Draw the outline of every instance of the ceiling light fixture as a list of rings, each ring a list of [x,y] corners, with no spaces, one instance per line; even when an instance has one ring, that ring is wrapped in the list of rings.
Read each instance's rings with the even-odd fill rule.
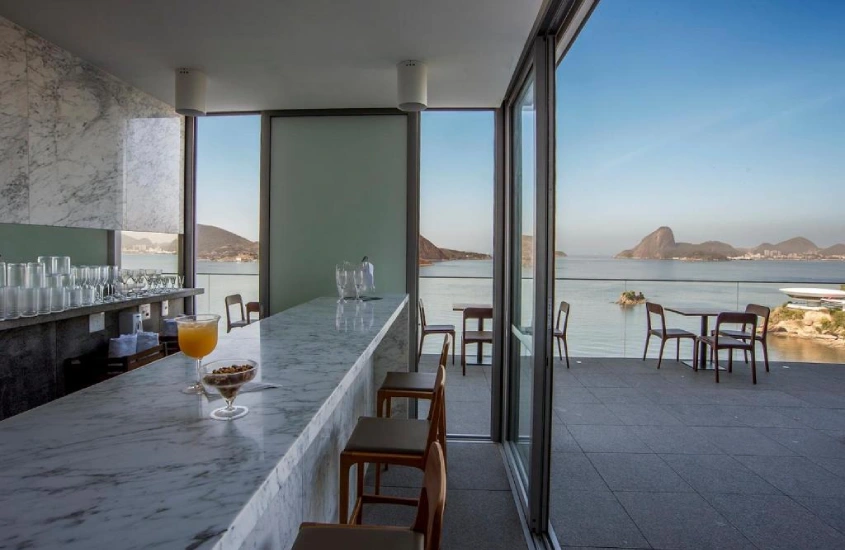
[[[411,60],[401,61],[397,66],[398,98],[398,108],[403,111],[417,112],[426,109],[427,105],[427,69],[425,64],[419,61]]]
[[[189,68],[180,68],[176,70],[175,91],[175,109],[178,114],[188,116],[202,116],[206,114],[206,95],[207,79],[205,74],[198,70]]]

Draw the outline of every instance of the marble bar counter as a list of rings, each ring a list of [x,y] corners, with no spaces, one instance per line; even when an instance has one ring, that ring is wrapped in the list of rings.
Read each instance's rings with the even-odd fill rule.
[[[221,399],[179,393],[195,376],[193,361],[179,353],[0,422],[0,548],[125,549],[239,549],[290,548],[301,521],[337,521],[339,454],[360,415],[374,414],[375,391],[386,371],[408,369],[409,345],[408,296],[390,295],[376,301],[338,305],[333,298],[319,298],[221,336],[216,350],[206,360],[248,358],[260,362],[258,379],[281,387],[239,394],[236,403],[250,407],[249,415],[230,422],[211,420],[208,413],[223,404]]]

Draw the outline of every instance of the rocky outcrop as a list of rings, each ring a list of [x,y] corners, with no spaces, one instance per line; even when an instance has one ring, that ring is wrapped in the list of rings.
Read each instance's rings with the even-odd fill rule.
[[[816,254],[820,253],[820,249],[811,241],[803,237],[796,237],[776,244],[764,243],[752,249],[753,253],[764,254],[768,251],[772,252],[776,252],[783,255],[788,255],[792,254],[801,255]]]
[[[712,261],[717,260],[726,260],[730,257],[742,254],[729,244],[718,241],[709,241],[698,244],[676,242],[671,228],[663,226],[646,236],[635,248],[620,252],[615,258],[638,259],[675,259]]]
[[[813,310],[803,310],[793,309],[782,306],[774,309],[770,316],[768,329],[770,334],[782,336],[796,337],[810,339],[834,347],[845,348],[845,311]]]
[[[630,291],[626,291],[621,293],[619,298],[615,303],[619,305],[625,307],[629,307],[645,303],[646,302],[646,298],[642,292]]]

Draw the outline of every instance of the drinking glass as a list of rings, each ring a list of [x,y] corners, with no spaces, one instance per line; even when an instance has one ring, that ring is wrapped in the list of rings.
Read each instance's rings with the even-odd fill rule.
[[[80,305],[87,306],[93,305],[96,291],[94,285],[93,266],[79,266],[79,273],[82,299]]]
[[[40,309],[39,305],[40,291],[44,281],[43,270],[43,264],[35,262],[24,263],[24,283],[22,287],[19,291],[20,309],[20,315],[23,317],[32,317],[38,315]]]
[[[245,416],[250,410],[244,406],[234,406],[234,401],[241,387],[246,383],[254,379],[257,372],[257,363],[250,360],[221,360],[208,363],[202,370],[202,382],[206,385],[217,389],[226,402],[226,406],[216,409],[210,413],[210,417],[217,420],[232,420]],[[230,367],[241,368],[236,372],[214,372],[218,370],[235,370]]]
[[[79,307],[82,305],[82,297],[81,274],[80,267],[76,266],[72,266],[70,269],[69,282],[69,296],[68,303],[70,308]]]
[[[48,277],[48,283],[51,293],[50,312],[62,312],[67,306],[66,300],[68,296],[65,287],[65,283],[67,276],[62,274],[53,274]]]
[[[109,300],[111,302],[118,300],[120,296],[117,285],[120,281],[120,268],[117,266],[106,266],[107,274],[107,280]]]
[[[348,278],[348,273],[345,269],[344,266],[340,264],[336,266],[336,284],[339,296],[338,303],[345,303],[345,292],[347,284]]]
[[[201,314],[181,316],[176,318],[178,333],[178,343],[183,354],[196,360],[197,383],[183,389],[182,393],[193,394],[205,394],[202,382],[202,359],[213,351],[217,345],[218,335],[218,324],[221,316],[214,314]]]
[[[69,275],[71,268],[71,258],[67,256],[52,256],[51,259],[51,274],[58,274]]]

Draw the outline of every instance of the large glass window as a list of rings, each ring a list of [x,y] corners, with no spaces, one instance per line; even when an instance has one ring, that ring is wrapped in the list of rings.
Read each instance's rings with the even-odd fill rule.
[[[425,308],[426,321],[430,325],[453,324],[456,329],[455,369],[449,364],[451,381],[447,401],[447,413],[450,434],[489,435],[491,398],[491,345],[467,344],[465,353],[466,375],[462,375],[461,362],[463,308],[467,305],[492,306],[493,297],[492,270],[494,199],[494,115],[492,111],[425,111],[421,118],[420,245],[420,271],[419,294]],[[444,337],[439,334],[425,337],[419,370],[433,372]],[[479,320],[467,320],[467,331],[478,331]],[[492,319],[485,319],[484,330],[492,330]]]
[[[200,117],[197,121],[197,151],[196,196],[197,211],[196,260],[197,286],[205,289],[205,294],[197,297],[197,311],[220,314],[225,324],[225,296],[240,294],[244,303],[259,300],[258,265],[260,158],[260,115],[237,115]],[[239,313],[231,308],[236,321]]]
[[[644,352],[645,316],[642,305],[619,306],[616,301],[640,297],[668,305],[742,309],[750,302],[776,309],[792,299],[779,289],[806,286],[840,290],[845,252],[841,205],[845,202],[842,155],[845,145],[845,40],[842,28],[845,6],[838,2],[710,2],[643,0],[635,2],[603,0],[557,70],[557,248],[568,256],[557,259],[557,300],[571,301],[570,356],[636,357]],[[835,313],[826,324],[808,319],[820,331],[801,335],[797,324],[777,316],[783,335],[769,339],[770,360],[845,363],[845,349],[828,343],[841,326]],[[668,320],[675,326],[699,333],[699,319],[674,316]],[[682,346],[682,358],[690,358],[691,346]],[[660,346],[652,346],[648,354],[655,357]]]
[[[175,274],[179,272],[179,234],[121,231],[121,260],[120,264],[123,269],[160,269],[165,273]]]

